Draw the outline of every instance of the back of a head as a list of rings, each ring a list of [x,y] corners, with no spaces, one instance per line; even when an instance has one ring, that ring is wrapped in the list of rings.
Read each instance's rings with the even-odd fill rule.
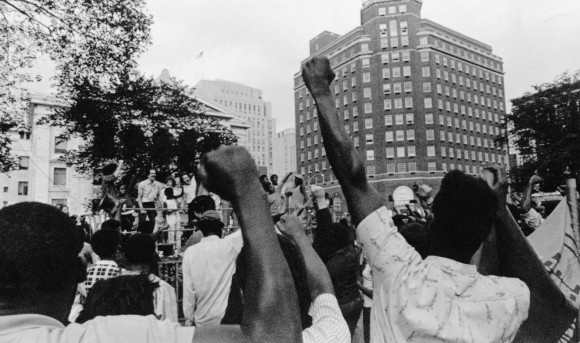
[[[98,316],[121,315],[154,315],[154,298],[153,293],[159,284],[152,282],[149,275],[126,275],[99,281],[93,285],[87,297],[83,310],[77,319],[77,323],[83,323]]]
[[[121,224],[120,222],[114,219],[110,219],[105,221],[101,224],[101,231],[105,231],[109,230],[113,231],[120,232]]]
[[[137,233],[130,237],[127,241],[124,248],[125,257],[129,263],[134,264],[149,264],[153,262],[155,258],[155,242],[151,235],[143,233]]]
[[[82,269],[82,265],[78,257],[79,252],[83,246],[82,238],[73,221],[65,214],[53,206],[35,202],[24,202],[9,206],[0,210],[0,300],[5,300],[9,303],[19,301],[19,297],[26,290],[30,292],[49,292],[61,290],[71,282],[74,284]]]
[[[433,253],[438,254],[437,250],[444,246],[450,254],[467,258],[472,256],[489,234],[496,214],[497,200],[492,190],[483,179],[467,175],[461,171],[453,170],[443,178],[440,189],[433,202],[433,208],[434,220],[429,230],[429,238]]]
[[[208,195],[200,195],[193,199],[191,205],[191,207],[195,213],[203,213],[209,210],[216,210],[216,208],[214,200]]]
[[[112,230],[98,230],[93,236],[91,241],[91,245],[94,252],[102,259],[108,259],[113,258],[118,250],[121,238],[119,232]]]
[[[399,232],[405,239],[421,256],[424,259],[430,254],[428,238],[426,225],[419,223],[411,223],[400,226]]]

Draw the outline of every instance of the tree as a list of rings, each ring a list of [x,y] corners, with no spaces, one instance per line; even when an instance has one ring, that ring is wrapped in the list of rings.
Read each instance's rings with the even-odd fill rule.
[[[86,141],[78,150],[71,150],[64,156],[68,163],[74,164],[77,171],[90,176],[95,169],[112,160],[125,160],[123,173],[140,178],[146,176],[151,168],[157,169],[160,179],[176,171],[191,173],[196,172],[196,163],[201,155],[222,145],[237,143],[237,137],[215,119],[204,114],[204,108],[197,100],[189,95],[191,91],[173,78],[170,82],[164,82],[133,73],[120,81],[119,85],[109,92],[88,82],[75,87],[74,95],[69,102],[69,106],[58,108],[44,120],[67,129],[62,138],[81,137]]]
[[[137,64],[136,59],[150,42],[150,27],[153,19],[144,12],[145,0],[101,0],[97,1],[81,0],[0,0],[0,115],[2,119],[0,126],[0,172],[13,168],[13,159],[10,155],[10,139],[8,131],[17,128],[26,130],[24,116],[28,105],[24,90],[19,88],[39,77],[30,74],[30,70],[36,58],[43,55],[50,57],[56,67],[55,81],[59,96],[67,100],[76,89],[76,85],[87,83],[106,89],[113,89]]]
[[[517,189],[522,187],[536,170],[544,179],[546,188],[554,189],[561,184],[570,172],[575,173],[580,172],[580,71],[572,75],[568,74],[562,75],[552,82],[534,86],[535,93],[525,95],[512,101],[512,113],[506,116],[508,124],[510,137],[525,161],[524,165],[513,168],[510,173]]]

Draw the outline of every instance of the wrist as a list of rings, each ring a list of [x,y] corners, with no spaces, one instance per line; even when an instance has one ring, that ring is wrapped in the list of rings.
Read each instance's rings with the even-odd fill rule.
[[[326,96],[330,96],[331,95],[330,86],[328,85],[314,85],[310,91],[311,94],[314,98]]]

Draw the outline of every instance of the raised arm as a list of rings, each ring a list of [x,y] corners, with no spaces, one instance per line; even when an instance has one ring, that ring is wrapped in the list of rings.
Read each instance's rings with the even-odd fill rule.
[[[278,192],[282,194],[283,188],[285,184],[289,178],[293,173],[294,172],[288,172],[282,179],[278,186]]]
[[[521,326],[517,336],[515,342],[557,342],[561,336],[569,327],[578,313],[567,301],[562,293],[547,273],[543,264],[523,234],[517,223],[507,208],[506,200],[507,192],[507,183],[504,170],[497,167],[485,168],[491,175],[486,178],[496,194],[498,201],[498,209],[495,226],[497,239],[498,261],[501,275],[518,278],[526,284],[530,291],[530,305],[528,318]]]
[[[327,58],[314,57],[306,63],[302,71],[304,81],[315,101],[319,112],[319,121],[325,149],[332,169],[340,184],[347,200],[347,204],[355,225],[359,224],[363,219],[383,205],[381,198],[375,189],[367,182],[364,163],[359,154],[354,147],[351,137],[346,133],[335,111],[335,106],[329,86],[335,76]]]
[[[541,177],[537,175],[533,175],[530,179],[524,191],[523,197],[522,200],[522,205],[524,212],[525,213],[529,212],[532,207],[532,195],[534,188],[535,184],[536,184],[542,181]]]
[[[256,166],[248,152],[242,147],[233,146],[221,148],[204,156],[200,173],[200,177],[208,189],[231,202],[240,222],[244,244],[247,250],[245,256],[247,265],[253,267],[248,269],[243,320],[241,330],[229,327],[203,327],[196,330],[194,341],[226,341],[239,342],[245,340],[260,342],[301,342],[301,325],[296,294],[291,274],[276,237],[269,211],[267,198],[260,185]]]
[[[309,313],[313,318],[313,325],[309,328],[303,331],[304,342],[320,342],[345,343],[350,342],[351,339],[347,324],[342,315],[335,296],[331,278],[324,264],[318,255],[314,250],[308,238],[305,233],[304,227],[299,218],[294,215],[284,215],[277,224],[278,229],[287,236],[295,243],[305,262],[307,282],[311,298],[313,303],[310,309]]]

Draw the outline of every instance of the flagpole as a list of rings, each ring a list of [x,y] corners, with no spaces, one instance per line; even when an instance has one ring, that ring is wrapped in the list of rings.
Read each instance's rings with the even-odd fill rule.
[[[574,239],[577,243],[580,242],[580,216],[578,204],[577,189],[577,179],[573,176],[566,180],[567,182],[566,192],[567,198],[567,203],[570,209],[572,232],[573,230]],[[576,336],[580,339],[580,311],[576,319]],[[578,257],[580,255],[580,246],[577,246]]]

